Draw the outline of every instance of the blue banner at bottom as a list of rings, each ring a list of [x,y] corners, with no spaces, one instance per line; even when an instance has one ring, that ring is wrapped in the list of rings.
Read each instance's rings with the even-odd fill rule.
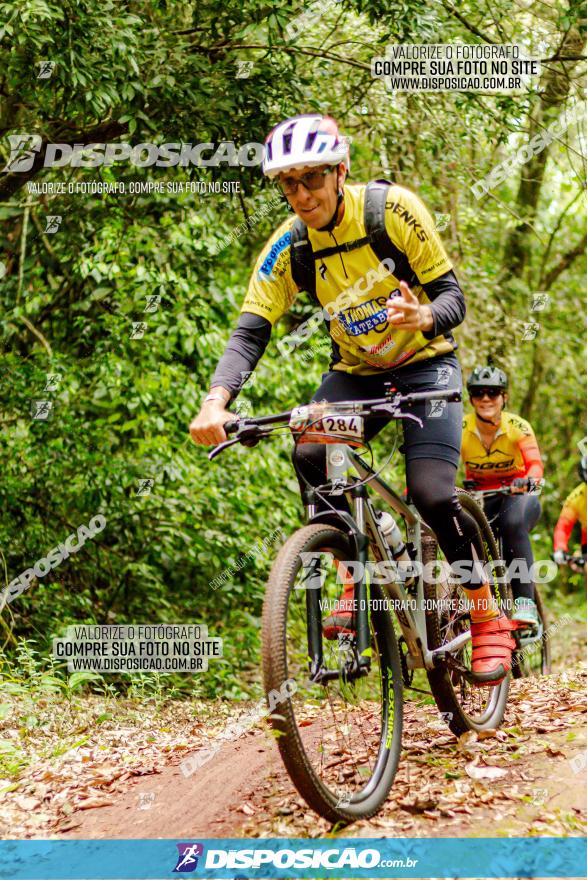
[[[587,838],[412,838],[358,839],[334,837],[320,840],[294,839],[97,840],[56,841],[52,840],[0,841],[0,877],[12,880],[157,880],[187,875],[204,880],[253,880],[257,878],[282,878],[286,880],[320,878],[343,880],[386,878],[548,878],[587,877]]]

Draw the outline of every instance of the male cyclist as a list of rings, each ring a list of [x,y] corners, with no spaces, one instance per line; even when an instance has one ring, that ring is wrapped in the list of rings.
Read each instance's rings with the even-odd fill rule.
[[[509,567],[515,559],[519,564],[511,568],[511,583],[514,600],[512,619],[521,625],[538,625],[538,614],[530,572],[534,561],[529,535],[541,514],[541,506],[536,495],[529,494],[543,475],[543,467],[535,435],[529,423],[520,417],[504,410],[507,400],[507,375],[493,366],[475,367],[467,382],[469,397],[474,411],[466,416],[463,423],[462,453],[467,479],[475,482],[475,488],[486,490],[509,486],[517,493],[525,494],[488,496],[484,501],[485,512],[495,531],[502,538],[505,561]]]
[[[368,207],[373,184],[344,185],[350,162],[348,147],[332,117],[309,114],[287,119],[272,129],[265,142],[263,173],[278,183],[296,217],[287,219],[268,240],[256,262],[238,324],[220,360],[201,411],[189,427],[196,443],[216,444],[226,440],[223,424],[234,417],[225,407],[240,392],[242,374],[253,370],[268,344],[273,324],[289,309],[302,285],[293,279],[299,276],[298,246],[310,255],[310,269],[316,298],[327,313],[332,346],[331,364],[312,400],[363,400],[385,397],[387,382],[403,393],[461,386],[461,375],[450,330],[462,322],[465,312],[464,298],[433,221],[421,201],[410,191],[398,185],[385,186],[380,234],[394,248],[394,259],[380,260],[375,234],[368,231]],[[439,418],[424,403],[412,410],[424,423],[403,422],[407,487],[418,510],[436,534],[448,561],[474,560],[477,535],[474,523],[460,506],[454,488],[460,450],[462,404],[448,403]],[[473,671],[488,684],[497,684],[510,668],[513,642],[508,619],[497,609],[488,584],[470,581],[465,591],[472,606]],[[293,459],[303,495],[306,485],[319,486],[326,481],[325,446],[316,442],[296,446]],[[345,589],[343,611],[324,623],[326,638],[352,628],[351,589]],[[366,439],[371,440],[390,420],[381,417],[367,424]]]
[[[577,521],[581,524],[581,548],[583,556],[587,554],[587,454],[580,459],[578,470],[581,482],[570,494],[565,501],[554,531],[554,561],[561,566],[566,560],[568,553],[568,548],[570,537],[574,526]],[[587,575],[587,562],[584,569]]]

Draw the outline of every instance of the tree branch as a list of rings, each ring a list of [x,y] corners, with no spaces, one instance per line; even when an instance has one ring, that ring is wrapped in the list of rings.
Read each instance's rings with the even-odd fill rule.
[[[22,321],[30,331],[34,335],[38,338],[45,348],[50,359],[53,355],[50,345],[45,337],[25,316],[21,315],[20,318]]]
[[[560,227],[565,216],[573,205],[582,194],[581,189],[577,193],[564,209],[559,216],[552,232],[549,238],[541,263],[539,277],[539,286],[541,286],[545,268],[555,237],[560,228]]]
[[[443,6],[449,13],[455,17],[472,33],[479,37],[487,43],[494,45],[497,45],[496,41],[491,39],[477,28],[468,22],[466,18],[456,9],[449,3],[443,0]]]
[[[583,254],[587,245],[587,231],[578,244],[566,253],[546,276],[543,287],[546,289],[550,288],[557,279],[577,258]]]
[[[583,55],[560,55],[556,54],[550,58],[538,59],[541,63],[543,63],[558,61],[570,61],[587,60],[587,56]]]
[[[272,52],[278,51],[296,54],[297,53],[320,58],[333,60],[356,67],[360,69],[371,71],[371,65],[351,59],[343,57],[334,53],[309,49],[305,47],[268,46],[265,44],[232,44],[228,46],[216,46],[205,48],[193,47],[193,51],[201,51],[207,54],[222,49],[238,50],[243,49],[258,49],[269,50]]]

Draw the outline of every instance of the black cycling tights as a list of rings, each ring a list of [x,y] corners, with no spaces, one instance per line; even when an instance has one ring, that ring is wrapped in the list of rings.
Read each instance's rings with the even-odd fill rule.
[[[538,521],[541,511],[540,502],[535,495],[522,494],[515,496],[494,496],[486,499],[484,503],[485,512],[496,534],[502,537],[504,560],[509,567],[514,560],[519,560],[520,565],[510,568],[510,579],[514,599],[519,597],[534,598],[534,586],[530,573],[534,560],[529,534]]]
[[[434,459],[412,459],[406,463],[406,476],[408,491],[419,513],[436,535],[446,558],[451,564],[458,560],[474,561],[473,549],[474,545],[479,558],[483,559],[475,523],[460,505],[455,490],[456,467],[450,462]],[[297,474],[303,474],[313,486],[326,482],[325,446],[321,444],[304,444],[295,448],[293,459]],[[344,496],[329,497],[329,502],[340,509],[349,509]],[[480,587],[479,578],[473,577],[469,587]],[[317,510],[325,510],[327,505],[318,503]],[[298,477],[302,488],[306,483]],[[467,579],[463,573],[463,583]]]

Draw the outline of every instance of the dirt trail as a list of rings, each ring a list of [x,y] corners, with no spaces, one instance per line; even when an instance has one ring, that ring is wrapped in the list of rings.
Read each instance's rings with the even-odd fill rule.
[[[82,823],[73,830],[62,835],[63,839],[80,838],[113,838],[226,837],[239,836],[241,827],[248,817],[242,807],[254,800],[258,803],[269,776],[280,770],[280,761],[277,749],[264,731],[254,731],[232,744],[227,744],[209,761],[186,779],[179,765],[171,766],[156,776],[144,777],[118,798],[114,805],[74,814]]]
[[[404,750],[392,792],[381,814],[367,822],[358,822],[341,832],[345,836],[466,836],[585,835],[587,831],[587,766],[575,773],[570,760],[587,748],[587,662],[582,661],[585,642],[583,625],[568,638],[565,654],[572,648],[573,662],[549,678],[512,681],[511,696],[502,730],[496,735],[481,739],[468,735],[458,742],[438,717],[434,706],[406,703]],[[276,745],[266,729],[256,729],[233,743],[225,744],[217,755],[187,779],[176,762],[157,775],[138,779],[123,793],[116,796],[114,805],[73,814],[75,828],[57,834],[62,838],[169,838],[285,836],[321,836],[332,827],[309,810],[292,786],[280,760]],[[475,779],[475,766],[500,768],[504,774],[495,779]]]

